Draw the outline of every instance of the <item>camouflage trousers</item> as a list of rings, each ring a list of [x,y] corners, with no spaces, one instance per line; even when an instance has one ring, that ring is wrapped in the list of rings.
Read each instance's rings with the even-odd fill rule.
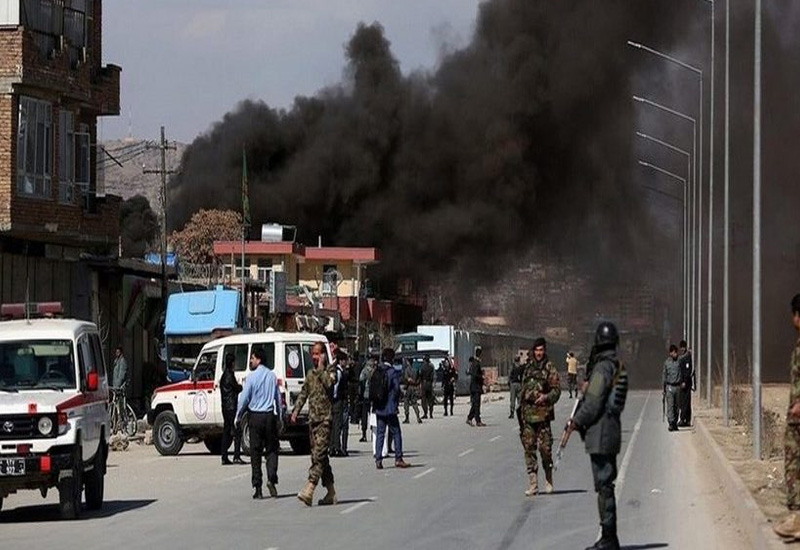
[[[551,472],[553,463],[552,456],[552,447],[553,439],[550,422],[544,421],[535,423],[523,422],[521,426],[520,437],[523,448],[527,471],[528,474],[538,474],[537,446],[542,458],[542,465],[547,475]]]
[[[791,510],[795,511],[800,510],[800,424],[787,424],[785,432],[784,448],[785,456],[785,481],[787,489],[787,507]]]
[[[327,486],[335,482],[330,464],[329,453],[329,449],[331,426],[331,421],[327,420],[320,422],[314,422],[309,424],[309,432],[311,451],[311,466],[309,469],[308,480],[316,486],[321,478],[323,486]]]

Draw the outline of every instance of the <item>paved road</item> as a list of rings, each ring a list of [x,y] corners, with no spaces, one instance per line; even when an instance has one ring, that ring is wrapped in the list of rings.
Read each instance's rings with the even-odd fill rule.
[[[507,419],[507,400],[483,404],[485,428],[469,428],[464,422],[467,405],[456,404],[457,416],[404,426],[406,457],[415,467],[405,471],[392,468],[376,471],[366,444],[356,443],[357,435],[351,434],[352,457],[332,460],[340,502],[337,507],[307,508],[294,498],[304,481],[309,458],[281,454],[278,500],[251,501],[248,466],[219,467],[219,458],[208,455],[202,445],[188,445],[178,457],[160,457],[152,447],[131,447],[127,452],[111,453],[104,510],[68,524],[57,520],[55,491],[45,500],[32,491],[8,497],[0,518],[0,539],[4,548],[105,549],[118,544],[127,550],[165,548],[287,549],[351,549],[356,548],[493,550],[585,548],[598,536],[595,500],[588,461],[578,436],[571,442],[555,480],[556,493],[530,499],[523,496],[527,480],[515,422]],[[623,419],[624,436],[618,488],[621,539],[625,548],[745,549],[707,463],[696,451],[691,430],[669,435],[661,421],[660,393],[632,392]],[[554,431],[559,431],[573,403],[564,396],[558,406]]]

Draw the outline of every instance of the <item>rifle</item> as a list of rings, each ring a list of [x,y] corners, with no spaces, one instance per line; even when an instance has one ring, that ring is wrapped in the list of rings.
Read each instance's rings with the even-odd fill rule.
[[[665,422],[665,413],[666,407],[665,403],[666,397],[666,391],[665,389],[662,393],[662,423]]]
[[[576,399],[576,400],[571,412],[569,419],[568,419],[561,437],[555,460],[553,464],[553,469],[557,470],[559,464],[562,458],[564,449],[568,443],[573,430],[570,427],[572,419],[574,418],[577,411],[583,398]]]

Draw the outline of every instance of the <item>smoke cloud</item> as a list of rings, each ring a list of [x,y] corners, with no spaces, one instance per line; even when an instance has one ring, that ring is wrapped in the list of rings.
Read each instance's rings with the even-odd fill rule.
[[[632,105],[630,84],[631,58],[624,44],[631,29],[669,28],[678,13],[671,3],[662,10],[630,1],[492,0],[481,5],[473,38],[468,47],[445,54],[435,72],[402,75],[380,23],[360,24],[345,47],[346,67],[341,84],[320,91],[315,97],[298,97],[290,111],[277,111],[260,102],[245,101],[194,142],[184,154],[182,172],[171,181],[170,222],[176,230],[201,208],[240,208],[242,149],[247,151],[253,220],[297,224],[301,241],[313,244],[320,234],[326,244],[380,246],[384,273],[421,278],[455,271],[468,279],[483,280],[496,276],[506,262],[536,245],[580,259],[599,278],[635,277],[642,270],[633,268],[651,241],[652,231],[641,203],[641,190],[631,182]]]

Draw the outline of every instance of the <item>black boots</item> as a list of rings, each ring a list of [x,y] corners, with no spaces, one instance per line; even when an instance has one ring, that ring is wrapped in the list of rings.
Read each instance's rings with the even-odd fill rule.
[[[602,537],[593,545],[585,549],[587,550],[620,550],[619,541],[615,533],[603,533]]]

